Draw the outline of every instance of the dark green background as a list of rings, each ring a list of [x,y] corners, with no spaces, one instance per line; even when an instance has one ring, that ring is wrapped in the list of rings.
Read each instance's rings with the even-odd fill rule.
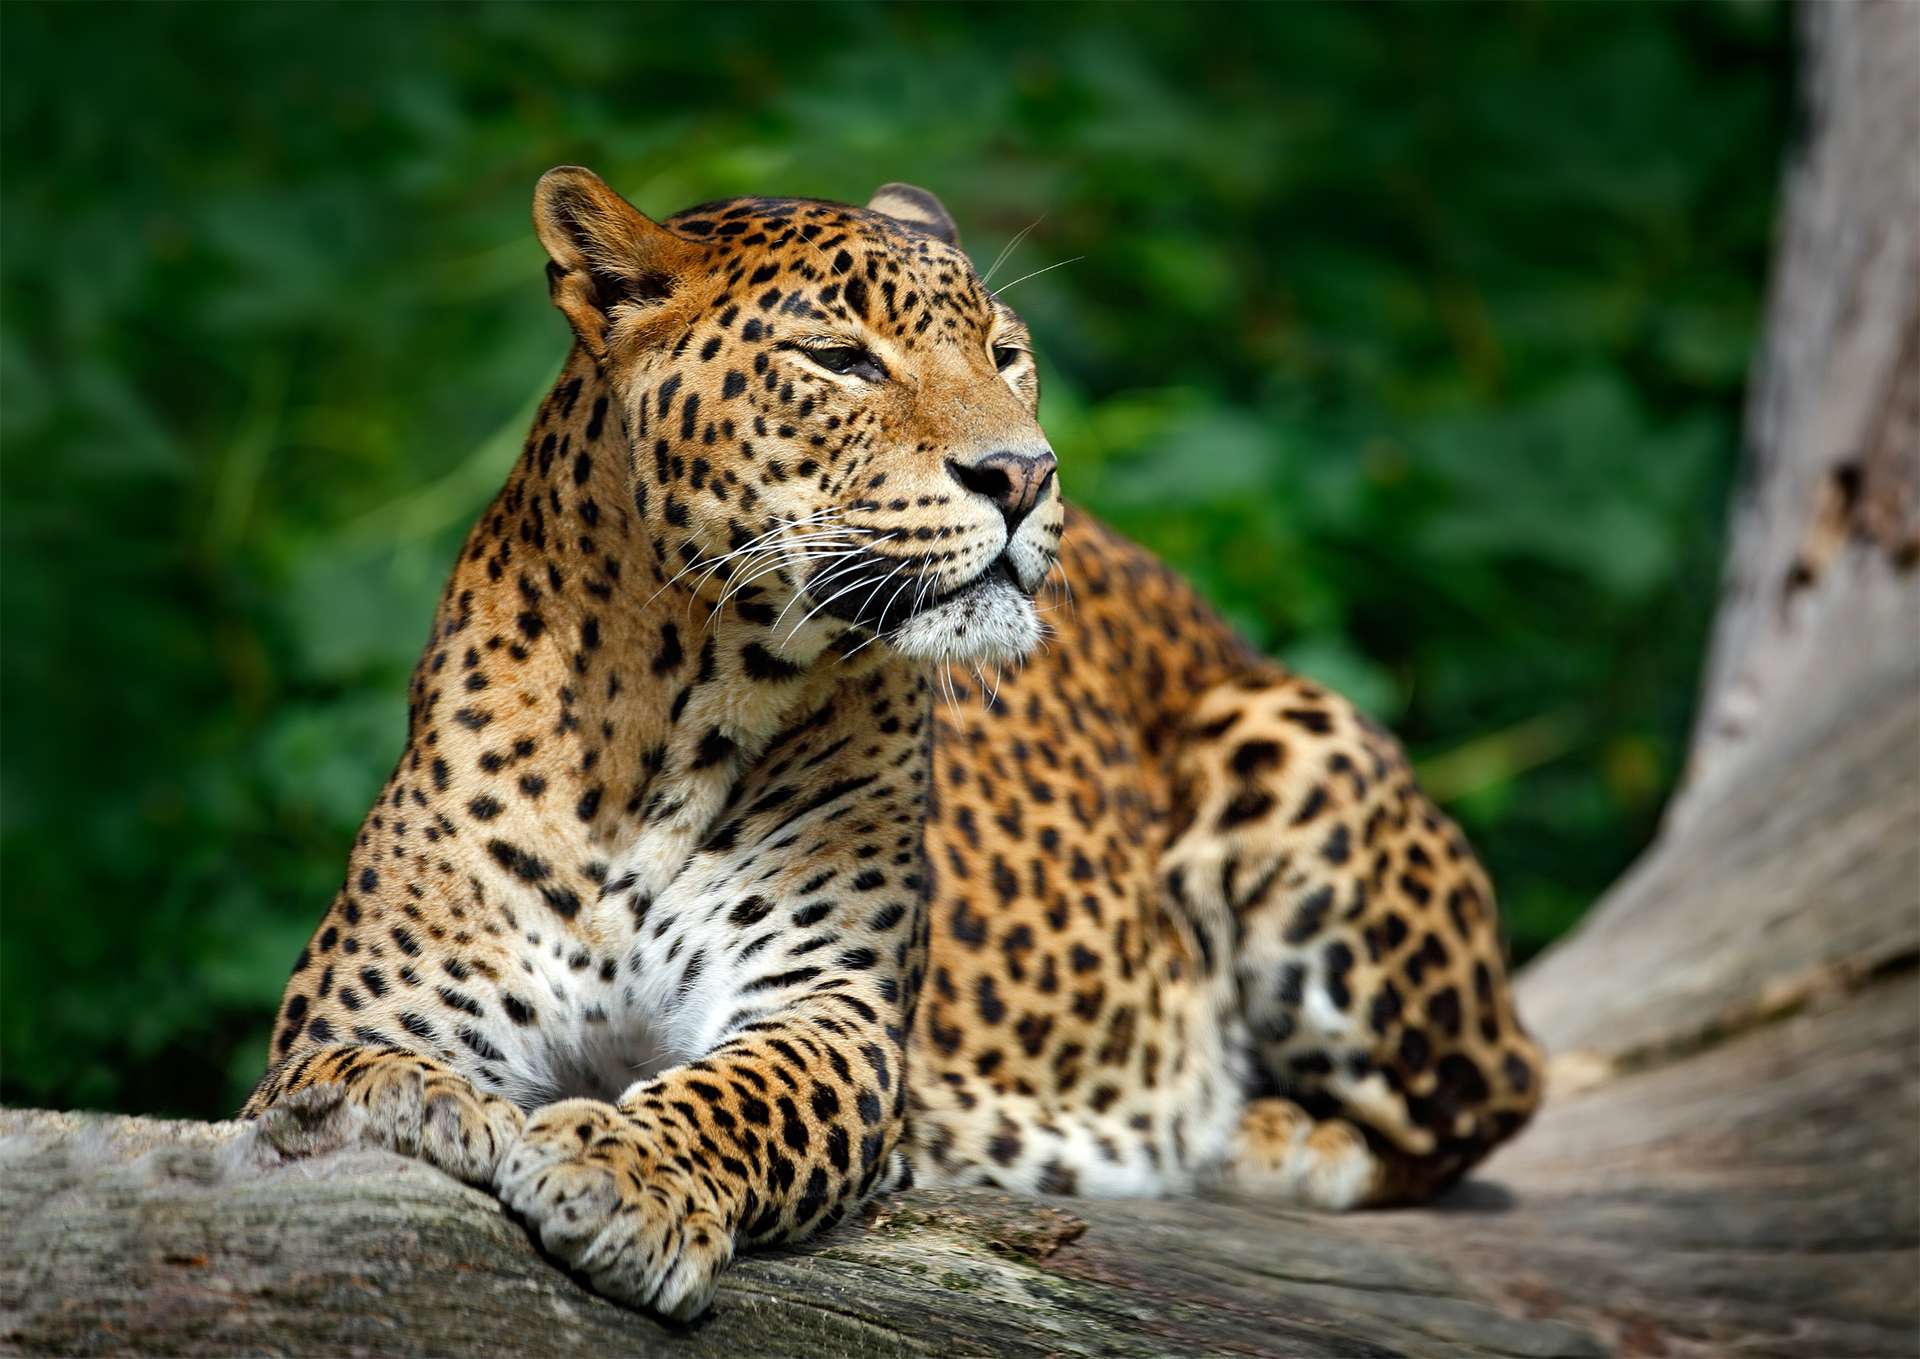
[[[5,1100],[223,1114],[257,1072],[283,974],[338,880],[351,833],[403,741],[403,686],[460,534],[499,482],[566,345],[526,218],[532,181],[554,162],[587,162],[654,213],[741,191],[853,198],[898,177],[940,192],[982,263],[1031,223],[999,279],[1074,260],[1012,289],[1041,351],[1047,424],[1071,493],[1178,563],[1256,640],[1394,724],[1492,864],[1521,956],[1560,933],[1648,838],[1682,752],[1716,568],[1788,111],[1787,15],[1774,4],[1007,8],[13,5],[0,10],[3,141],[4,931],[0,984]]]

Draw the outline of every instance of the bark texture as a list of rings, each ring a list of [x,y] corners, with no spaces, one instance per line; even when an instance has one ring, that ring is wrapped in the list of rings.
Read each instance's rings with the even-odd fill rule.
[[[361,1147],[345,1112],[320,1102],[249,1127],[0,1110],[0,1348],[27,1353],[146,1354],[1196,1355],[1353,1356],[1898,1355],[1920,1350],[1920,503],[1920,4],[1891,2],[1806,7],[1808,133],[1791,166],[1766,347],[1757,365],[1749,452],[1689,783],[1659,842],[1573,935],[1521,976],[1522,1010],[1556,1052],[1548,1103],[1533,1128],[1445,1201],[1424,1210],[1332,1218],[1224,1198],[1169,1202],[1024,1201],[990,1194],[907,1194],[804,1249],[750,1255],[727,1277],[712,1315],[690,1328],[669,1327],[601,1300],[545,1261],[497,1202],[420,1164]]]
[[[1689,785],[1668,812],[1676,828],[1746,776],[1751,764],[1800,726],[1846,710],[1854,689],[1920,677],[1920,322],[1920,9],[1902,0],[1802,5],[1801,129],[1787,162],[1783,206],[1764,337],[1749,393],[1744,474],[1733,508],[1724,593],[1706,669]]]

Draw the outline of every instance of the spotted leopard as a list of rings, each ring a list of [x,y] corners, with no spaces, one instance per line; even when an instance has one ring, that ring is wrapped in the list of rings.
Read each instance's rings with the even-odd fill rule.
[[[702,1311],[736,1249],[813,1234],[906,1179],[1047,1193],[1131,1196],[1185,1192],[1217,1179],[1326,1209],[1417,1200],[1442,1189],[1526,1120],[1540,1096],[1540,1056],[1518,1022],[1502,969],[1490,886],[1460,834],[1420,793],[1395,742],[1346,701],[1254,655],[1174,573],[1062,500],[1026,327],[968,264],[947,211],[926,191],[890,184],[866,206],[759,197],[705,204],[656,224],[583,169],[561,168],[540,181],[534,219],[575,344],[516,465],[460,552],[411,687],[407,747],[355,841],[345,882],[296,965],[248,1116],[301,1097],[345,1100],[374,1140],[498,1192],[555,1256],[613,1296],[681,1318]]]

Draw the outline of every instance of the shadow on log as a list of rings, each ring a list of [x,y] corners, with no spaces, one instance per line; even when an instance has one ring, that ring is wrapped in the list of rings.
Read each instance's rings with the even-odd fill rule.
[[[748,1255],[727,1277],[709,1318],[674,1329],[606,1302],[548,1264],[495,1201],[419,1163],[359,1147],[340,1109],[281,1111],[263,1127],[0,1111],[0,1345],[31,1353],[884,1355],[1669,1356],[1914,1354],[1920,1333],[1920,413],[1920,4],[1809,5],[1803,12],[1810,133],[1791,168],[1766,348],[1756,372],[1749,457],[1689,779],[1660,841],[1576,933],[1521,976],[1522,1010],[1555,1053],[1549,1101],[1533,1127],[1446,1200],[1422,1210],[1328,1218],[1249,1201],[1035,1202],[988,1194],[907,1194],[801,1250]]]

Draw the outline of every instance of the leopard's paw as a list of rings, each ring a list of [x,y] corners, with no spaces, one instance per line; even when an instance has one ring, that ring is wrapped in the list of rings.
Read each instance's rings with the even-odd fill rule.
[[[392,1056],[358,1070],[345,1083],[347,1102],[365,1112],[364,1139],[425,1161],[464,1181],[484,1187],[492,1185],[500,1159],[518,1139],[526,1117],[511,1101],[483,1094],[459,1074],[412,1057]]]
[[[587,1277],[601,1293],[679,1320],[691,1319],[709,1307],[719,1276],[733,1257],[733,1235],[709,1203],[702,1202],[692,1177],[666,1163],[629,1118],[609,1104],[577,1098],[538,1109],[500,1166],[495,1188],[501,1200],[526,1220],[547,1252]]]
[[[1231,1172],[1239,1187],[1299,1205],[1340,1212],[1363,1204],[1379,1185],[1381,1167],[1359,1131],[1344,1119],[1318,1122],[1291,1100],[1264,1097],[1250,1102],[1242,1118]]]

